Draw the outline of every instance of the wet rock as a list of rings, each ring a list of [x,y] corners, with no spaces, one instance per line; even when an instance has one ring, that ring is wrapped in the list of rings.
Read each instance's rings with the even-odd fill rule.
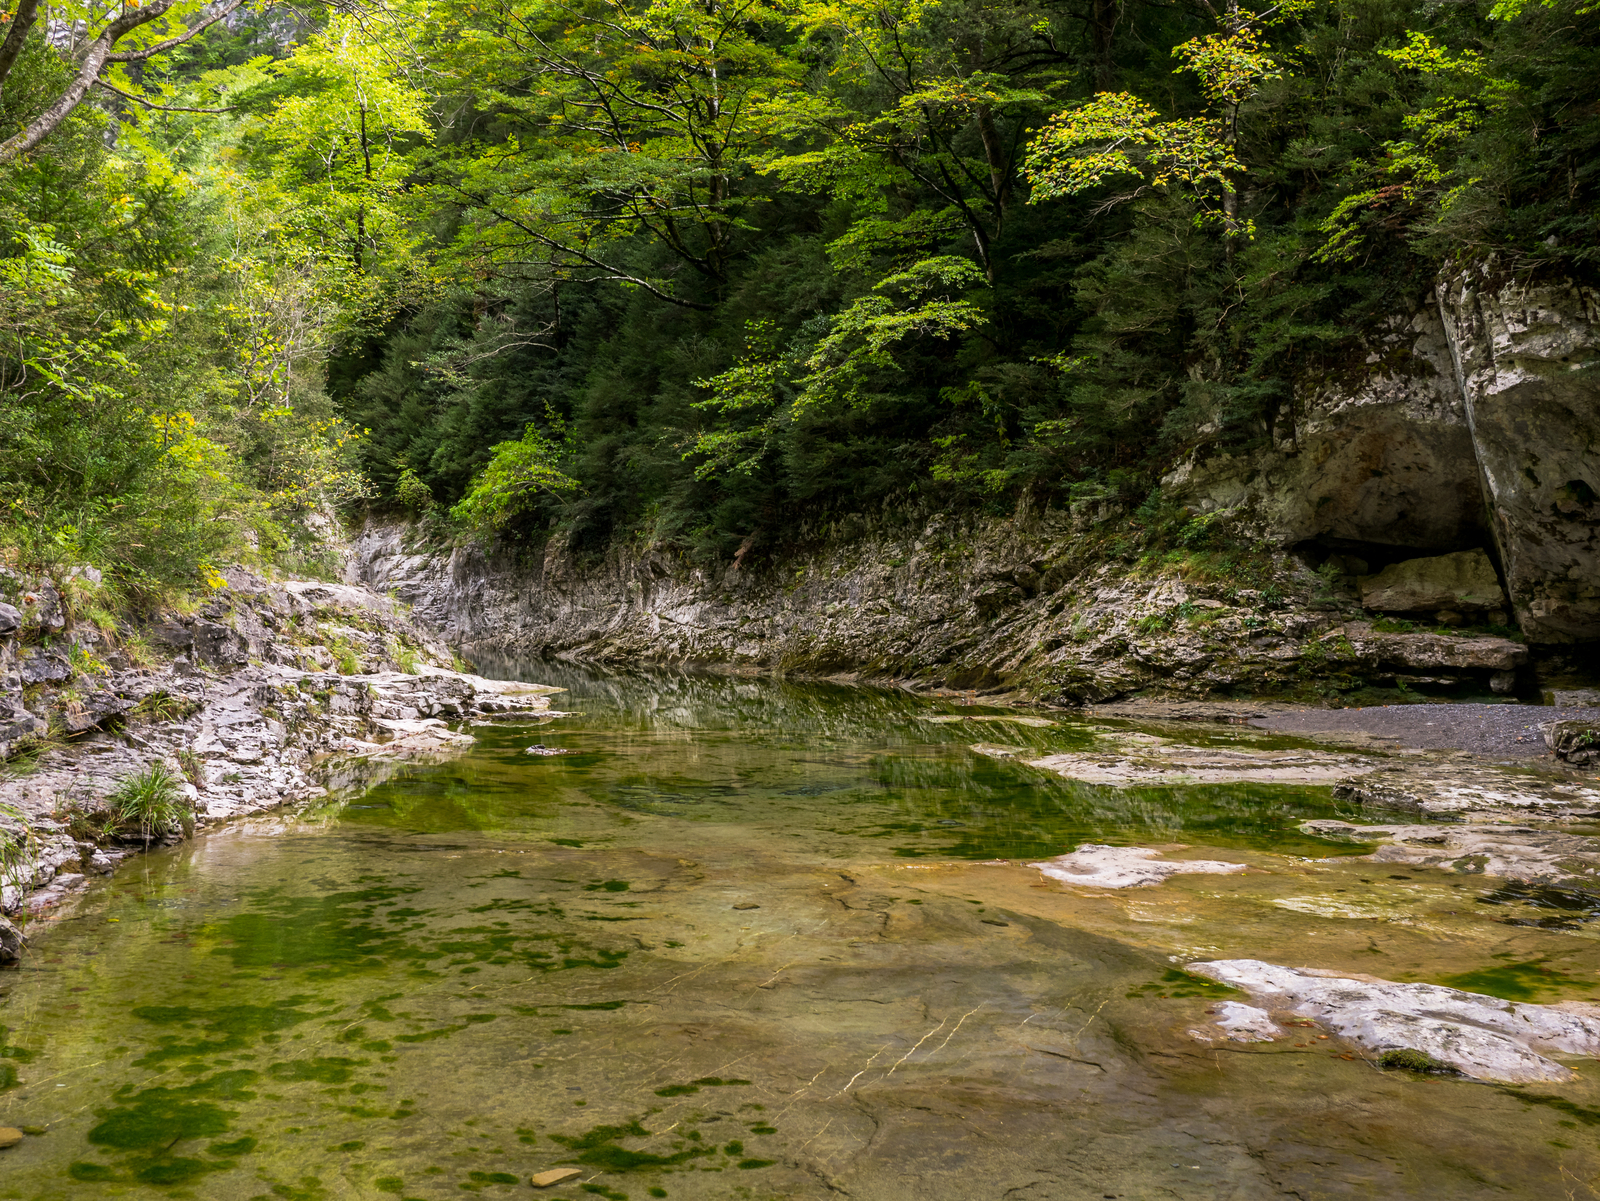
[[[1213,1023],[1230,1040],[1243,1043],[1271,1042],[1285,1033],[1272,1019],[1268,1011],[1238,1002],[1229,1001],[1217,1004],[1207,1011],[1214,1019]],[[1193,1030],[1190,1034],[1201,1041],[1211,1041],[1214,1035],[1208,1030]]]
[[[1543,727],[1544,741],[1557,757],[1576,765],[1585,765],[1600,761],[1600,721],[1571,720],[1548,723]]]
[[[1376,863],[1433,868],[1535,883],[1581,881],[1591,886],[1600,878],[1600,840],[1555,830],[1509,827],[1502,824],[1423,824],[1363,825],[1330,819],[1302,822],[1299,829],[1314,836],[1344,841],[1382,844],[1376,852],[1363,858]]]
[[[21,1143],[25,1137],[23,1131],[14,1127],[0,1127],[0,1149],[8,1149]]]
[[[26,945],[26,938],[19,929],[2,916],[0,916],[0,962],[13,962],[19,959]]]
[[[1375,575],[1360,578],[1362,605],[1368,609],[1385,612],[1477,611],[1498,609],[1506,606],[1505,596],[1491,562],[1481,548],[1439,556],[1407,560],[1390,566]]]
[[[1512,771],[1459,758],[1452,760],[1421,759],[1395,764],[1337,782],[1333,796],[1370,808],[1408,811],[1455,820],[1514,815],[1525,821],[1530,812],[1554,818],[1600,812],[1600,789],[1565,774],[1524,768]]]
[[[524,753],[528,755],[537,756],[555,756],[569,753],[566,749],[547,747],[542,744],[536,744],[527,748]]]
[[[1557,1007],[1510,1001],[1435,985],[1397,983],[1367,976],[1357,977],[1310,969],[1295,969],[1247,959],[1189,963],[1187,970],[1243,990],[1271,1011],[1284,1010],[1312,1019],[1368,1051],[1379,1054],[1395,1050],[1419,1051],[1473,1078],[1511,1083],[1573,1081],[1577,1073],[1546,1056],[1553,1054],[1600,1056],[1600,1007]]]
[[[1155,786],[1249,782],[1288,784],[1329,784],[1378,765],[1371,759],[1329,751],[1257,749],[1245,743],[1233,746],[1199,747],[1149,734],[1129,732],[1101,732],[1093,750],[1057,754],[1023,760],[1031,766],[1086,783],[1122,786],[1140,785]],[[970,749],[994,757],[1020,757],[1018,749],[977,743]]]
[[[547,1188],[582,1175],[581,1169],[573,1168],[563,1168],[547,1170],[530,1176],[530,1184],[538,1188]]]
[[[1163,860],[1159,850],[1139,847],[1115,847],[1097,844],[1082,844],[1073,852],[1047,861],[1028,864],[1050,878],[1070,884],[1115,889],[1153,886],[1162,883],[1173,874],[1236,874],[1247,870],[1247,865],[1205,860]]]

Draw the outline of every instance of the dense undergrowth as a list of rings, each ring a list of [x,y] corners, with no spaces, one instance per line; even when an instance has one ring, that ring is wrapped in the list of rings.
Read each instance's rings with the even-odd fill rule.
[[[535,551],[556,533],[581,553],[632,540],[707,560],[767,555],[832,517],[912,506],[1010,513],[1019,503],[1097,506],[1107,517],[1082,551],[1190,572],[1248,573],[1258,549],[1162,501],[1156,481],[1177,459],[1207,445],[1241,449],[1294,435],[1294,380],[1345,362],[1359,333],[1419,305],[1442,267],[1491,257],[1501,274],[1596,274],[1600,113],[1593,101],[1600,19],[1583,0],[1439,6],[1422,0],[1303,0],[1245,7],[1090,0],[768,0],[738,5],[677,0],[444,0],[425,9],[399,3],[240,20],[112,80],[36,150],[0,169],[0,557],[67,590],[85,563],[105,572],[99,608],[200,587],[235,559],[317,571],[336,517],[369,504],[422,516],[439,536],[487,535]],[[39,29],[0,93],[0,125],[15,130],[59,93],[71,64]]]

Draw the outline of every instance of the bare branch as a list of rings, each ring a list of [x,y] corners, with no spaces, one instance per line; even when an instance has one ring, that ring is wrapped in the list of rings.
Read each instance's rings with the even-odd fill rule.
[[[94,85],[109,62],[137,61],[187,41],[237,9],[244,0],[229,0],[218,12],[192,27],[184,34],[139,51],[115,56],[112,51],[118,41],[133,30],[165,16],[176,0],[155,0],[147,7],[130,9],[110,21],[84,52],[77,74],[61,95],[23,130],[0,145],[0,164],[7,163],[32,150],[60,126]]]

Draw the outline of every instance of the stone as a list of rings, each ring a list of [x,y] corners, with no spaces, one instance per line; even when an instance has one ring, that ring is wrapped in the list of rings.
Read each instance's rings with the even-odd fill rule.
[[[27,942],[25,935],[5,917],[0,916],[0,962],[13,962],[20,958]]]
[[[1542,726],[1545,743],[1556,755],[1570,763],[1582,765],[1600,758],[1600,721],[1569,720],[1546,723]]]
[[[1068,884],[1115,889],[1152,886],[1162,883],[1173,874],[1237,874],[1247,870],[1247,865],[1205,860],[1162,860],[1160,850],[1137,847],[1116,847],[1088,843],[1080,845],[1074,852],[1047,861],[1028,864],[1050,878]]]
[[[1482,522],[1483,496],[1469,427],[1446,333],[1437,307],[1431,304],[1363,331],[1362,342],[1344,363],[1320,366],[1295,383],[1293,433],[1250,454],[1221,454],[1216,446],[1202,446],[1162,481],[1165,494],[1210,503],[1212,509],[1242,509],[1259,518],[1281,546],[1319,539],[1407,547],[1446,549],[1466,545]],[[1346,571],[1363,575],[1345,552]]]
[[[1286,1010],[1315,1021],[1373,1054],[1399,1050],[1419,1051],[1473,1078],[1508,1083],[1564,1082],[1577,1079],[1575,1071],[1545,1056],[1550,1053],[1600,1057],[1600,1007],[1577,1002],[1558,1007],[1510,1001],[1436,985],[1396,983],[1374,977],[1278,966],[1254,959],[1190,962],[1186,970],[1243,990],[1268,1010]]]
[[[1600,884],[1600,840],[1559,830],[1512,826],[1501,822],[1484,824],[1463,822],[1420,824],[1361,825],[1336,819],[1315,819],[1302,822],[1299,829],[1311,836],[1349,842],[1379,844],[1376,851],[1360,858],[1372,862],[1412,868],[1424,867],[1535,884],[1578,885],[1590,890]]]
[[[1233,1041],[1244,1043],[1271,1042],[1285,1033],[1272,1019],[1268,1011],[1238,1002],[1229,1001],[1220,1003],[1206,1012],[1214,1017],[1213,1024],[1219,1028]],[[1204,1041],[1209,1041],[1210,1034],[1194,1030],[1194,1035]]]
[[[1358,634],[1349,639],[1359,658],[1377,664],[1410,668],[1423,671],[1460,670],[1510,671],[1526,662],[1529,656],[1526,646],[1508,639],[1490,636],[1470,637],[1413,633],[1407,634]]]
[[[1258,749],[1245,744],[1218,746],[1196,746],[1143,733],[1101,730],[1092,749],[1031,758],[1033,750],[983,743],[971,745],[971,751],[995,758],[1019,758],[1033,767],[1086,783],[1119,786],[1166,786],[1252,782],[1283,784],[1332,784],[1376,765],[1370,760],[1332,751]]]
[[[546,1188],[572,1179],[582,1174],[582,1170],[575,1168],[561,1168],[548,1170],[530,1176],[530,1184],[537,1188]]]
[[[1359,578],[1362,603],[1367,609],[1383,612],[1480,611],[1500,608],[1507,602],[1492,563],[1480,548],[1440,556],[1407,560],[1391,565],[1375,575]]]
[[[63,683],[71,679],[73,673],[69,663],[55,655],[36,653],[23,662],[20,671],[24,684]]]
[[[1555,707],[1600,707],[1600,689],[1562,689],[1551,691],[1545,695],[1545,702]]]
[[[1497,694],[1506,695],[1514,692],[1516,685],[1516,674],[1512,671],[1498,671],[1492,673],[1489,680],[1491,691]]]
[[[732,908],[736,910],[753,910],[762,907],[757,903],[747,902],[733,904]]]
[[[229,627],[213,621],[197,620],[194,624],[192,635],[194,655],[200,661],[214,667],[223,668],[243,666],[248,660],[248,645],[245,639]]]
[[[21,1143],[25,1137],[23,1131],[14,1127],[0,1127],[0,1149],[5,1149],[13,1147]]]
[[[22,614],[17,608],[9,604],[0,603],[0,636],[14,633],[22,626]]]

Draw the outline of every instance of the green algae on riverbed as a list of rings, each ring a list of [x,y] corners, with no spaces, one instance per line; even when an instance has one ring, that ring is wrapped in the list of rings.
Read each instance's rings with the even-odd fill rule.
[[[524,733],[493,726],[463,759],[415,770],[305,821],[263,819],[146,858],[95,891],[41,940],[0,1000],[16,1086],[0,1094],[0,1123],[46,1129],[3,1156],[0,1197],[35,1200],[173,1196],[239,1201],[514,1193],[530,1173],[569,1163],[584,1170],[560,1197],[911,1198],[1142,1196],[1546,1196],[1564,1179],[1600,1177],[1600,1155],[1566,1132],[1567,1112],[1517,1091],[1375,1071],[1337,1048],[1200,1046],[1185,1034],[1225,992],[1174,964],[1197,945],[1425,978],[1537,963],[1577,980],[1600,965],[1588,942],[1563,931],[1505,927],[1458,889],[1427,876],[1393,901],[1394,921],[1306,912],[1274,901],[1349,898],[1373,866],[1323,857],[1351,852],[1298,834],[1293,823],[1335,809],[1324,789],[1088,789],[969,753],[961,730],[916,720],[922,700],[835,688],[669,677],[573,679],[585,716],[539,733],[584,755],[523,757]],[[1062,853],[1079,841],[1176,842],[1205,857],[1245,856],[1259,872],[1101,897],[1039,886],[1037,873],[983,860]],[[1579,1110],[1600,1110],[1600,1096],[1586,1080],[1547,1095]]]

